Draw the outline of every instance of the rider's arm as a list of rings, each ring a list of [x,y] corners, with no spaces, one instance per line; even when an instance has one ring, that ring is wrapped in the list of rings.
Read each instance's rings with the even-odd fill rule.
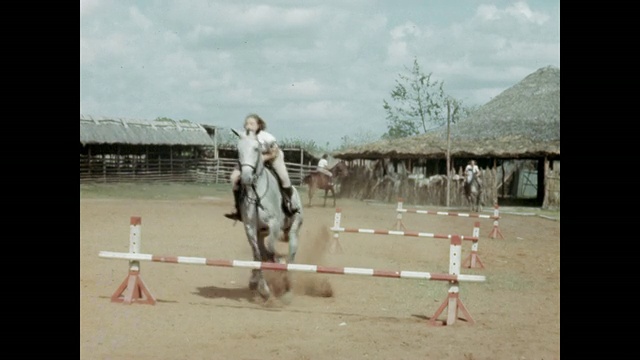
[[[271,146],[270,146],[268,151],[263,153],[263,160],[264,162],[269,161],[274,159],[278,156],[279,152],[279,148],[277,144],[273,142]]]

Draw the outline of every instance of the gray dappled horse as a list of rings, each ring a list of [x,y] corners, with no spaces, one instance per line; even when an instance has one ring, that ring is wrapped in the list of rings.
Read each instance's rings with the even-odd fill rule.
[[[481,212],[481,200],[482,190],[476,175],[472,170],[466,171],[464,189],[466,197],[469,203],[471,212]]]
[[[240,132],[232,130],[239,138],[237,143],[238,157],[241,173],[240,177],[241,199],[239,207],[242,220],[248,241],[252,249],[254,261],[269,262],[277,262],[275,245],[277,241],[288,242],[288,251],[287,263],[293,262],[298,248],[298,241],[299,231],[303,221],[302,205],[297,190],[292,185],[292,208],[299,209],[288,217],[283,210],[283,197],[280,187],[279,181],[274,172],[267,168],[262,160],[262,156],[259,145],[254,132]],[[250,289],[257,290],[263,298],[268,299],[272,293],[260,269],[253,269],[249,285]],[[291,289],[287,288],[287,293]]]
[[[312,199],[317,189],[324,190],[324,202],[323,206],[326,206],[328,192],[330,192],[333,199],[333,206],[336,207],[335,184],[342,178],[348,176],[348,168],[344,161],[340,161],[328,170],[333,174],[332,178],[317,170],[311,172],[303,178],[302,183],[308,185],[308,200],[309,198],[308,206],[311,207]]]

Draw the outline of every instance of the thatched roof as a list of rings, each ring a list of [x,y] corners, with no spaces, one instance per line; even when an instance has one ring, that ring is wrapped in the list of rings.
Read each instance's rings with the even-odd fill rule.
[[[478,109],[467,118],[451,125],[451,155],[455,157],[470,157],[529,158],[560,155],[560,70],[556,67],[549,66],[540,69],[524,78],[521,82],[506,90]],[[367,159],[390,158],[400,159],[419,158],[445,158],[447,149],[446,126],[418,136],[391,140],[383,140],[333,153],[334,157],[344,159]]]
[[[214,141],[203,126],[186,120],[175,121],[166,119],[162,120],[139,120],[115,118],[97,117],[80,114],[80,144],[118,144],[141,145],[180,145],[203,146],[215,146]]]

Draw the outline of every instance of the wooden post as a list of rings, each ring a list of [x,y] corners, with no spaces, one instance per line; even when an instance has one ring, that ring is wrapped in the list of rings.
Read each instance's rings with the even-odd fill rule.
[[[447,101],[447,142],[446,165],[447,182],[446,197],[446,206],[449,207],[450,205],[450,186],[451,182],[450,159],[450,103],[451,102]]]
[[[544,156],[544,172],[543,176],[544,196],[542,207],[543,209],[547,209],[549,206],[549,184],[548,180],[549,170],[549,162],[548,157]],[[537,185],[540,186],[540,184]]]
[[[303,185],[302,184],[303,174],[304,156],[304,151],[301,147],[300,152],[300,182],[299,186]]]
[[[497,158],[493,158],[493,195],[492,200],[493,198],[493,203],[496,204],[498,203],[498,175],[497,177],[498,171],[498,160]]]
[[[106,161],[104,151],[102,154],[102,158],[103,176],[103,180],[106,184]]]

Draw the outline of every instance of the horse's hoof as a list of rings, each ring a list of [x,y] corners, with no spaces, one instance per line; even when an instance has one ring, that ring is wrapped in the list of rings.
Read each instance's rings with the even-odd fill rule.
[[[257,281],[253,282],[255,281],[250,281],[249,284],[249,289],[252,290],[256,290],[258,287],[258,283]]]
[[[283,304],[287,305],[291,304],[291,303],[293,299],[293,295],[292,291],[286,291],[280,298],[280,300]]]
[[[271,292],[269,288],[266,280],[262,279],[258,284],[257,290],[258,292],[262,297],[262,298],[266,300],[270,298],[271,294]]]
[[[249,282],[249,289],[252,290],[256,290],[261,279],[260,274],[258,271],[252,270],[252,273]]]

